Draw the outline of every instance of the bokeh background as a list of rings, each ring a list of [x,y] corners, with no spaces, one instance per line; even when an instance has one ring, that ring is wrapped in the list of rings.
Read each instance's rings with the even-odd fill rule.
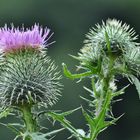
[[[88,30],[97,23],[101,23],[102,20],[106,20],[108,18],[115,18],[123,21],[131,25],[136,30],[137,34],[140,34],[140,0],[0,0],[0,26],[4,26],[5,23],[9,24],[14,22],[15,26],[20,26],[24,24],[26,28],[32,26],[35,22],[38,23],[44,27],[46,26],[52,30],[56,34],[51,38],[57,42],[49,47],[48,53],[56,62],[61,71],[61,63],[64,62],[66,63],[72,72],[74,72],[76,68],[75,65],[78,65],[78,62],[70,57],[69,54],[76,55],[79,50],[83,45],[83,41]],[[123,100],[114,104],[113,107],[113,111],[116,116],[118,116],[125,112],[125,115],[118,121],[117,125],[110,127],[99,136],[97,140],[140,140],[140,101],[137,93],[134,86],[132,84],[126,91],[126,93],[121,97]],[[83,88],[83,84],[90,88],[90,83],[87,79],[77,84],[76,81],[72,81],[63,77],[62,83],[64,84],[64,89],[61,97],[59,101],[52,109],[57,109],[65,111],[73,109],[80,106],[81,104],[86,107],[86,103],[81,100],[79,96],[86,96],[86,92]],[[76,128],[80,128],[87,129],[84,119],[81,114],[81,111],[77,111],[72,115],[67,118],[73,123]],[[6,128],[0,125],[0,140],[13,140],[14,136],[13,133]],[[66,140],[70,135],[68,131],[64,131],[58,134],[57,134],[54,140]],[[121,79],[121,81],[117,83],[120,88],[129,83],[126,79]],[[12,122],[17,121],[10,117],[9,118],[1,120],[3,122]],[[42,121],[46,126],[50,127],[50,124],[46,121]]]

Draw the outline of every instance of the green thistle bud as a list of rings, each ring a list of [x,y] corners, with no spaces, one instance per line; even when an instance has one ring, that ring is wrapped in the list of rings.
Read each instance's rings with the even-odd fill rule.
[[[27,49],[23,50],[13,53],[6,54],[5,58],[3,59],[3,63],[0,68],[1,72],[0,79],[0,92],[1,104],[4,106],[17,106],[27,104],[37,104],[49,106],[47,105],[53,105],[57,100],[60,92],[61,86],[60,82],[59,84],[59,78],[60,80],[61,76],[59,76],[59,72],[56,72],[57,67],[55,66],[54,62],[51,62],[50,58],[43,53],[36,49],[26,48]]]
[[[100,58],[99,49],[98,47],[84,46],[86,47],[84,47],[79,51],[81,52],[77,54],[79,55],[78,57],[79,61],[80,59],[81,65],[88,65],[97,66],[98,59]]]
[[[105,32],[107,32],[111,46],[111,49],[112,53],[119,53],[124,49],[126,50],[127,48],[136,46],[139,44],[134,41],[137,40],[137,36],[135,36],[135,31],[131,28],[130,30],[130,26],[126,24],[122,24],[122,22],[115,19],[109,19],[105,22],[107,23],[103,22],[102,21],[102,25],[97,24],[96,27],[97,28],[92,28],[88,34],[86,35],[87,39],[84,42],[89,45],[94,47],[98,47],[101,46],[106,52],[107,48],[107,44],[106,39]]]
[[[136,73],[139,74],[140,74],[139,70],[140,68],[140,47],[136,47],[138,48],[131,49],[125,53],[124,58],[125,56],[125,60],[129,69],[133,71],[135,75]]]
[[[122,24],[122,22],[115,19],[109,19],[105,22],[102,22],[102,25],[97,24],[95,28],[90,29],[89,33],[87,33],[84,47],[80,50],[80,53],[78,53],[78,57],[77,57],[80,61],[82,66],[83,65],[92,64],[92,66],[97,66],[95,65],[99,62],[97,60],[105,58],[109,54],[108,45],[106,34],[107,33],[108,38],[110,45],[110,49],[111,53],[114,58],[122,56],[123,53],[128,49],[137,47],[139,44],[135,42],[137,39],[137,35],[136,37],[135,32],[132,28],[130,29],[129,25],[125,24]]]

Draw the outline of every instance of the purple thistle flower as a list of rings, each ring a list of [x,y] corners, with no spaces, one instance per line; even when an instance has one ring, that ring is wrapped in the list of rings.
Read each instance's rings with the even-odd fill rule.
[[[1,28],[0,29],[0,44],[2,51],[7,52],[8,50],[8,52],[12,50],[26,48],[30,47],[31,48],[37,48],[41,46],[42,47],[49,46],[48,41],[51,37],[53,34],[53,33],[49,35],[50,31],[50,29],[46,28],[44,29],[38,25],[36,24],[30,28],[23,29],[25,28],[23,27],[20,29],[19,27],[15,28],[13,24],[10,29],[6,24],[5,27]]]
[[[36,24],[30,28],[25,29],[23,28],[16,28],[12,25],[9,29],[6,24],[4,28],[0,28],[0,49],[4,52],[0,56],[1,62],[0,73],[1,71],[0,80],[0,106],[16,106],[18,107],[22,105],[31,105],[36,104],[45,106],[52,105],[56,102],[61,92],[61,85],[58,81],[62,78],[57,71],[57,66],[55,66],[54,62],[48,57],[46,52],[43,48],[48,46],[54,42],[48,43],[48,40],[52,37],[53,33],[49,35],[50,31],[47,27],[44,29]]]

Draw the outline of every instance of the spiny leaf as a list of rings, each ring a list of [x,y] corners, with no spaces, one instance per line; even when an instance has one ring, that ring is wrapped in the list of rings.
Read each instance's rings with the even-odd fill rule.
[[[17,135],[14,139],[14,140],[18,140],[19,138],[20,136],[21,138],[21,135]]]
[[[72,74],[68,69],[66,64],[62,63],[64,75],[68,78],[73,80],[76,79],[82,78],[88,76],[92,75],[93,73],[94,72],[88,71],[83,73],[77,74]]]
[[[92,97],[96,98],[95,97],[95,95],[94,91],[93,91],[88,88],[84,86],[84,89],[90,93],[91,93]]]
[[[10,129],[15,133],[18,135],[20,134],[20,132],[17,128],[12,125],[12,124],[13,123],[9,124],[0,123],[2,125]]]
[[[108,127],[112,125],[116,125],[114,124],[125,114],[120,115],[120,116],[116,118],[111,118],[114,120],[110,121],[104,121],[104,122],[99,128],[100,132],[104,130]]]
[[[90,104],[91,102],[92,101],[86,98],[81,96],[79,97]]]
[[[53,138],[48,139],[48,138],[45,137],[49,137],[65,129],[63,127],[62,129],[54,130],[45,134],[37,132],[38,133],[32,133],[26,132],[23,137],[28,137],[28,136],[32,138],[32,140],[49,140]]]
[[[28,140],[28,138],[32,139],[33,140],[50,140],[46,138],[41,134],[43,133],[34,133],[26,132],[22,135],[23,139],[24,140]]]
[[[111,55],[111,48],[110,44],[109,37],[107,33],[107,31],[105,31],[105,35],[107,46],[108,51]]]
[[[80,60],[79,57],[69,54],[69,56],[70,56],[75,59],[78,60]]]
[[[34,133],[34,134],[31,135],[32,139],[33,140],[50,140],[41,135],[38,135]]]
[[[0,119],[4,117],[7,117],[9,115],[14,115],[10,112],[12,112],[12,109],[11,108],[7,108],[5,109],[0,111]]]
[[[46,136],[44,137],[51,136],[58,133],[59,132],[64,130],[64,128],[62,128],[60,129],[54,130],[45,134],[42,135]]]
[[[64,116],[63,114],[58,114],[53,112],[49,112],[51,113],[48,113],[48,116],[52,117],[53,119],[59,121],[64,127],[65,128],[69,130],[69,131],[73,133],[77,133],[76,130],[71,124]]]
[[[96,120],[92,117],[94,116],[87,115],[89,114],[83,109],[82,110],[83,114],[85,118],[88,123],[89,127],[90,125],[91,132],[93,132],[95,128],[96,124]]]
[[[133,75],[132,75],[129,77],[133,80],[132,81],[136,87],[139,97],[140,99],[140,82],[138,78]]]
[[[78,109],[74,109],[76,110],[73,110],[62,113],[49,112],[48,111],[47,116],[51,117],[55,120],[59,121],[63,127],[70,131],[75,137],[83,137],[76,131],[78,130],[74,128],[71,124],[65,117],[65,116],[69,115]]]
[[[112,96],[113,98],[118,96],[124,94],[124,90],[130,85],[128,85],[126,86],[120,90],[114,93],[112,93]]]
[[[77,108],[69,111],[68,111],[61,113],[61,115],[66,116],[70,115],[71,114],[80,109],[82,108],[80,107]]]

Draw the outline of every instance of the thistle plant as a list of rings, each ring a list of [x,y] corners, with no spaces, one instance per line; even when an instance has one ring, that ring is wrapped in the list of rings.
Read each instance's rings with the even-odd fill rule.
[[[59,114],[54,112],[49,114],[54,120],[58,120],[64,127],[70,131],[72,135],[71,137],[75,137],[78,140],[97,140],[99,134],[107,128],[112,125],[116,123],[123,115],[115,117],[112,111],[112,103],[116,102],[120,95],[124,93],[124,91],[129,85],[122,88],[123,89],[118,89],[117,85],[117,81],[124,77],[128,78],[128,79],[132,84],[134,83],[139,94],[140,90],[140,83],[137,77],[140,73],[139,74],[140,59],[139,61],[140,55],[140,50],[139,43],[137,43],[137,35],[135,35],[135,31],[126,24],[123,24],[122,22],[115,19],[109,19],[105,22],[102,22],[102,25],[98,24],[94,27],[86,34],[86,38],[84,41],[84,45],[81,49],[77,56],[71,56],[75,59],[79,61],[79,65],[76,69],[83,72],[77,74],[73,74],[68,70],[67,65],[63,63],[63,69],[65,76],[73,80],[76,79],[80,79],[80,81],[87,78],[91,81],[91,88],[85,86],[84,88],[89,94],[90,98],[80,97],[87,102],[89,106],[88,108],[82,107],[82,112],[85,119],[89,128],[87,132],[81,128],[74,128],[70,122],[65,117],[70,114],[75,110]]]
[[[130,82],[130,83],[135,85],[140,97],[140,83],[138,77],[140,74],[139,70],[140,66],[140,45],[137,41],[137,36],[134,30],[130,26],[115,19],[109,19],[105,22],[102,22],[102,25],[98,24],[89,31],[86,35],[86,39],[84,40],[84,44],[77,56],[70,55],[74,58],[79,61],[79,65],[76,67],[79,73],[73,74],[68,70],[67,65],[63,63],[63,72],[66,77],[72,80],[78,79],[80,81],[88,78],[91,82],[91,87],[84,87],[84,91],[88,93],[89,98],[85,98],[83,94],[81,98],[88,103],[88,108],[84,107],[83,105],[76,109],[65,112],[54,111],[49,108],[57,102],[58,98],[61,94],[61,90],[62,86],[60,82],[61,76],[57,70],[57,67],[47,54],[47,48],[51,43],[47,43],[53,34],[50,34],[50,30],[46,28],[44,29],[38,25],[35,24],[32,28],[27,29],[21,28],[16,28],[12,25],[10,29],[6,26],[0,29],[0,51],[1,49],[0,58],[0,105],[1,109],[0,118],[10,115],[16,116],[20,119],[22,124],[13,123],[9,124],[0,123],[1,124],[13,130],[16,134],[15,140],[21,139],[26,140],[48,140],[53,138],[54,134],[64,129],[70,130],[71,135],[68,139],[74,138],[78,140],[97,140],[99,134],[110,126],[116,123],[123,115],[119,116],[114,116],[112,110],[112,104],[118,100],[122,94],[124,94],[125,90],[129,85],[126,86],[121,89],[117,87],[117,82],[125,76]],[[80,108],[88,126],[88,130],[84,130],[83,128],[75,128],[70,121],[68,121],[66,117],[71,114]],[[39,124],[42,116],[48,120],[52,120],[53,124],[57,121],[61,124],[63,128],[49,132],[40,131],[45,128]]]
[[[6,26],[0,29],[0,47],[1,51],[0,68],[0,100],[1,112],[0,117],[7,115],[11,115],[11,113],[17,116],[22,120],[23,124],[2,124],[12,129],[17,135],[14,140],[20,139],[27,140],[46,140],[52,135],[61,130],[52,131],[51,133],[46,133],[44,134],[41,132],[42,126],[40,126],[39,121],[41,113],[47,110],[48,106],[52,106],[58,99],[60,95],[62,86],[59,81],[61,78],[61,76],[57,70],[57,66],[55,64],[47,55],[47,51],[46,46],[50,45],[48,42],[49,38],[54,34],[50,34],[50,30],[46,28],[44,29],[38,25],[34,25],[31,29],[16,28],[12,25],[10,29]]]

